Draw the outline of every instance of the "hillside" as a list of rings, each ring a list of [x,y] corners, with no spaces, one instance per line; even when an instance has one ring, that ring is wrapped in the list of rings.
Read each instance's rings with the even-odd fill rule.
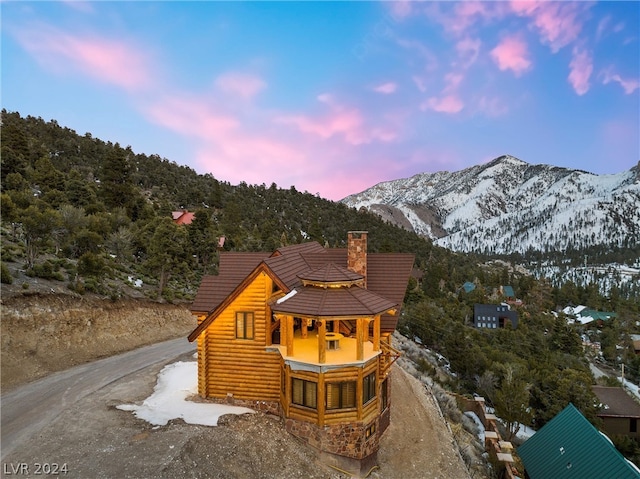
[[[512,374],[518,373],[516,385],[530,387],[530,394],[522,395],[522,410],[534,415],[524,419],[541,426],[570,401],[591,419],[595,416],[591,377],[581,344],[581,334],[601,343],[602,358],[617,368],[623,360],[629,375],[640,378],[640,356],[636,356],[628,335],[637,332],[638,302],[630,295],[613,289],[605,296],[590,284],[555,283],[536,278],[511,256],[493,262],[474,254],[455,252],[434,244],[428,237],[390,223],[368,210],[329,201],[294,188],[282,189],[275,185],[229,185],[160,157],[133,152],[130,148],[77,133],[50,121],[3,111],[1,132],[2,162],[2,302],[8,301],[7,291],[21,298],[27,306],[30,296],[68,294],[78,303],[95,299],[111,305],[134,300],[141,303],[179,305],[191,302],[203,274],[217,274],[219,238],[224,237],[225,251],[273,251],[280,246],[312,240],[333,247],[344,247],[348,230],[368,230],[370,252],[411,252],[416,256],[415,270],[408,286],[399,330],[435,352],[452,374],[440,379],[445,389],[468,395],[478,392],[497,400]],[[500,286],[511,285],[522,303],[516,307],[522,318],[516,330],[503,329],[490,333],[471,327],[474,303],[501,303]],[[617,313],[617,318],[598,331],[579,329],[553,313],[570,303]],[[506,183],[519,181],[513,171],[527,170],[527,165],[513,159],[503,159],[478,168],[476,176],[488,175],[479,184],[468,171],[468,197],[488,191],[484,185],[495,181],[490,170],[505,171]],[[17,361],[47,348],[33,344],[32,337],[56,327],[31,321],[31,330],[24,334],[32,343],[14,343]],[[175,225],[171,212],[186,209],[196,212],[191,225]],[[616,180],[621,195],[636,195],[636,177]],[[487,216],[506,209],[500,198],[489,194]],[[431,209],[420,214],[438,219],[441,229],[448,227],[438,209]],[[461,286],[471,282],[476,288],[468,294]],[[429,372],[431,366],[425,362],[419,366]],[[406,188],[398,188],[396,194],[401,197]],[[72,347],[82,341],[68,341]]]
[[[625,172],[613,175],[600,175],[547,165],[532,165],[511,156],[502,156],[488,163],[455,172],[422,173],[409,178],[381,183],[342,200],[346,205],[378,214],[383,219],[433,240],[436,245],[455,251],[477,254],[523,264],[538,278],[548,278],[556,287],[571,282],[585,287],[596,283],[603,294],[610,294],[615,290],[627,297],[640,297],[640,175],[640,164]]]
[[[629,248],[640,243],[640,164],[628,171],[613,175],[596,175],[582,171],[543,165],[532,165],[511,156],[502,156],[488,163],[455,172],[422,173],[409,178],[381,183],[360,193],[349,196],[342,201],[348,206],[368,209],[379,214],[386,219],[435,240],[436,244],[458,251],[497,255],[534,251],[547,252],[603,246],[611,248]]]
[[[149,299],[191,300],[202,275],[216,273],[218,238],[225,236],[224,249],[238,251],[272,251],[281,246],[312,240],[335,247],[344,246],[348,230],[369,230],[371,251],[414,252],[424,264],[428,258],[467,262],[467,258],[457,257],[413,233],[386,223],[375,215],[358,211],[294,188],[282,189],[275,185],[232,185],[216,180],[212,174],[202,175],[159,156],[135,153],[131,149],[62,127],[55,122],[3,111],[1,132],[2,154],[2,242],[3,282],[29,285],[24,276],[53,280],[81,294],[90,293],[116,298],[131,294],[129,278],[143,281],[145,294]],[[173,211],[186,209],[195,212],[195,221],[187,227],[179,227],[171,221]]]

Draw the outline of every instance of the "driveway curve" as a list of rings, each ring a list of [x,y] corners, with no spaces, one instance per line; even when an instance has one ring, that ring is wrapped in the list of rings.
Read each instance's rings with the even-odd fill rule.
[[[167,362],[183,354],[196,351],[195,343],[189,343],[184,337],[143,347],[124,353],[74,367],[51,375],[19,387],[5,394],[0,397],[1,413],[1,456],[2,460],[18,446],[54,420],[62,411],[86,396],[126,376],[158,363]]]

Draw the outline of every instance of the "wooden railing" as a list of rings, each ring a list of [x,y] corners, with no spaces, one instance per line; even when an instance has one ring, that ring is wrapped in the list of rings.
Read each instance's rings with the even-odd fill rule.
[[[380,344],[381,349],[380,362],[380,366],[381,376],[383,379],[387,376],[392,365],[397,359],[401,357],[402,353],[383,341],[381,341]]]

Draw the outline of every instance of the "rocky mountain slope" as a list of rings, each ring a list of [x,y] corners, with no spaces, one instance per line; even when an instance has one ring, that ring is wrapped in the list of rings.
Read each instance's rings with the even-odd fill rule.
[[[545,252],[581,249],[599,245],[618,247],[630,247],[640,243],[640,163],[628,171],[612,175],[597,175],[583,171],[544,165],[532,165],[506,154],[488,163],[455,172],[422,173],[409,178],[384,182],[362,192],[346,197],[342,202],[357,209],[365,208],[378,214],[386,220],[434,239],[437,244],[457,251],[496,254],[524,253],[531,250]]]

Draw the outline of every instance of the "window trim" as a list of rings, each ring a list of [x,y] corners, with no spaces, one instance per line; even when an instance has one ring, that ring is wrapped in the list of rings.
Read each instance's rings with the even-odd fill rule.
[[[291,404],[301,407],[317,410],[318,383],[310,381],[304,379],[292,377],[291,380]],[[302,403],[296,402],[295,399],[294,389],[295,389],[297,380],[302,383]],[[312,386],[309,385],[312,385],[315,390],[315,405],[309,405],[306,400],[308,393],[307,389]]]
[[[348,409],[355,409],[357,404],[357,381],[336,381],[334,382],[327,382],[325,385],[325,402],[327,411],[334,411]],[[338,401],[339,405],[335,407],[330,407],[330,403],[329,399],[330,389],[334,387],[338,387]],[[349,384],[351,384],[353,389],[352,394],[352,404],[345,404],[345,402],[349,397],[347,389]]]
[[[236,311],[235,316],[235,338],[242,340],[255,340],[255,315],[253,311]],[[248,319],[251,323],[250,331],[251,333],[250,337],[247,333],[247,329]],[[242,330],[241,332],[238,327],[240,319],[242,322]]]
[[[363,383],[363,392],[362,396],[363,400],[363,405],[368,403],[376,398],[377,392],[376,388],[377,384],[377,377],[376,370],[363,378],[362,385]]]

